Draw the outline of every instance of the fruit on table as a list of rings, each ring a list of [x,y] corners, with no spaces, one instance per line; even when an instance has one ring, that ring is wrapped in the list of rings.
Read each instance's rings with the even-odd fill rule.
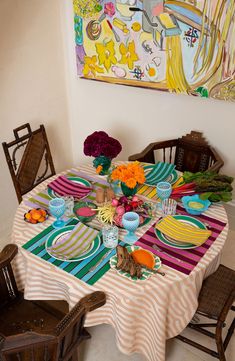
[[[39,211],[41,210],[33,209],[30,211],[31,217],[31,218],[35,220],[39,220],[42,216],[41,212]]]
[[[34,224],[41,223],[43,222],[47,219],[48,215],[47,211],[43,209],[39,208],[35,209],[32,209],[28,211],[28,212],[24,214],[24,218],[26,222]]]
[[[135,261],[136,262],[141,265],[143,265],[150,269],[153,269],[155,264],[155,260],[153,255],[149,252],[143,249],[138,249],[140,250],[136,250],[131,253],[132,256]]]

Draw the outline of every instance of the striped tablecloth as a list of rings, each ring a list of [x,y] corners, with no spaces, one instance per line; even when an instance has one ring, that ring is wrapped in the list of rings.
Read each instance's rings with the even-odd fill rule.
[[[127,354],[136,352],[143,354],[148,361],[165,361],[165,345],[166,339],[173,337],[181,332],[186,326],[194,314],[197,307],[197,299],[203,279],[214,271],[218,265],[222,248],[226,239],[228,228],[227,224],[217,238],[189,275],[184,274],[164,264],[161,270],[166,273],[165,277],[157,274],[143,282],[133,282],[126,278],[121,277],[115,270],[111,269],[93,285],[88,284],[50,263],[45,261],[20,247],[15,263],[15,272],[18,285],[25,288],[25,298],[30,299],[65,299],[71,307],[83,296],[95,290],[103,290],[107,295],[107,301],[106,305],[88,314],[86,321],[86,326],[92,326],[104,323],[110,324],[115,328],[117,344],[120,350]],[[56,175],[38,186],[30,194],[18,207],[15,217],[12,236],[12,241],[21,246],[49,226],[53,221],[51,216],[44,224],[32,225],[24,222],[23,215],[28,209],[27,200],[41,191],[45,190],[47,184],[56,177]],[[227,218],[223,205],[212,205],[205,214],[209,217],[227,223]],[[70,171],[82,171],[88,177],[95,177],[95,171],[89,164]],[[138,236],[141,237],[149,229],[149,225],[138,228]],[[98,181],[104,181],[104,177],[96,176]],[[122,239],[124,232],[122,231],[119,237]]]

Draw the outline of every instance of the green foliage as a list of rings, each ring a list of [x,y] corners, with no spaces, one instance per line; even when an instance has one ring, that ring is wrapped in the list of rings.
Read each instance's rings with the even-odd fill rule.
[[[231,194],[233,188],[231,184],[233,182],[233,178],[226,175],[221,175],[214,172],[208,171],[203,172],[199,172],[195,173],[189,172],[183,172],[183,176],[185,183],[191,183],[191,182],[195,183],[195,191],[200,193],[200,198],[204,200],[208,199],[212,202],[218,202],[220,201],[227,202],[232,200],[232,192]]]

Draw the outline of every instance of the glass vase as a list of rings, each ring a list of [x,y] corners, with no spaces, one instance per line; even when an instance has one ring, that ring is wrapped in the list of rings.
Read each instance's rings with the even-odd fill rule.
[[[96,170],[99,175],[107,175],[109,173],[109,169],[111,165],[111,159],[105,156],[101,156],[95,158],[93,162],[93,166],[97,169]]]
[[[129,188],[125,183],[121,182],[121,188],[123,195],[127,197],[135,195],[137,191],[137,185],[133,188]]]

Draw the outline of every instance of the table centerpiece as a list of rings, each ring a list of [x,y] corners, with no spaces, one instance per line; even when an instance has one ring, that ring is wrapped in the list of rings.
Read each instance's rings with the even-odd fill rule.
[[[88,156],[92,156],[96,158],[93,161],[93,165],[96,169],[97,174],[104,175],[108,174],[109,168],[110,168],[112,159],[116,157],[121,151],[122,147],[119,141],[114,138],[110,137],[106,132],[102,131],[96,131],[90,135],[85,139],[84,144],[84,154]]]
[[[133,195],[136,194],[137,190],[139,184],[144,184],[145,180],[145,176],[143,167],[141,165],[137,160],[136,162],[125,164],[120,165],[116,167],[112,170],[111,176],[111,180],[114,181],[120,181],[123,194],[128,197]]]

